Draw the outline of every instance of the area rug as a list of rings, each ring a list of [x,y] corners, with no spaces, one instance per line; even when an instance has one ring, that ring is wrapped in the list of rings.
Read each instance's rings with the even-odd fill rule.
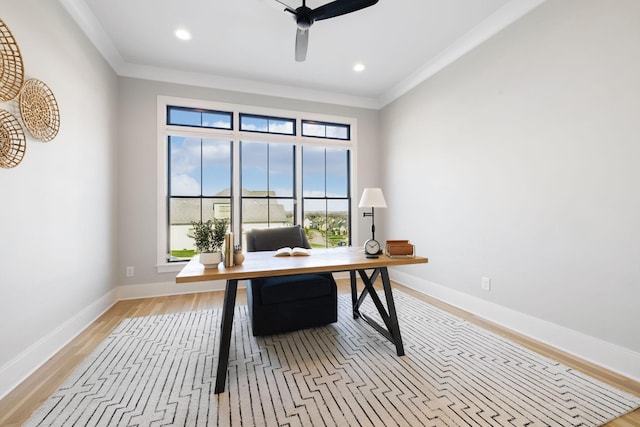
[[[616,389],[398,291],[394,292],[406,355],[397,358],[394,347],[363,322],[352,319],[350,295],[339,296],[339,322],[329,326],[257,339],[251,335],[246,306],[236,307],[226,392],[214,395],[220,311],[213,310],[126,319],[82,364],[27,422],[27,426],[409,426],[596,426],[640,407],[640,398]],[[362,309],[374,311],[372,304]]]

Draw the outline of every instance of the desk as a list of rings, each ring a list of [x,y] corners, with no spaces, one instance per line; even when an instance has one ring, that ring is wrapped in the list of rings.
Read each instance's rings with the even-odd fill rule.
[[[344,247],[332,249],[313,249],[310,256],[282,257],[274,257],[272,252],[248,252],[242,265],[226,268],[221,263],[218,269],[205,269],[196,256],[191,260],[176,277],[176,283],[216,280],[226,280],[222,317],[219,353],[215,390],[216,394],[223,392],[225,387],[228,364],[229,352],[238,281],[253,278],[309,273],[349,271],[350,275],[353,313],[354,319],[361,318],[373,327],[395,345],[398,357],[404,355],[404,351],[395,309],[387,267],[392,266],[427,263],[428,259],[423,257],[405,258],[391,258],[381,254],[379,258],[366,258],[362,248]],[[385,325],[384,327],[360,311],[360,306],[368,294],[371,297]],[[372,285],[379,275],[381,278],[387,306],[386,310]],[[356,279],[356,272],[364,282],[365,287],[361,294],[357,296]],[[373,270],[372,274],[367,274],[367,270]]]

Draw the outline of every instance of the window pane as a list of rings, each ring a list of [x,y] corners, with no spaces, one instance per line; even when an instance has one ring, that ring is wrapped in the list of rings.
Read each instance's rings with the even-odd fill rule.
[[[201,114],[199,111],[190,109],[184,109],[173,107],[169,107],[168,110],[167,124],[175,125],[196,126],[201,126]]]
[[[303,225],[304,227],[312,247],[326,247],[326,200],[322,199],[304,199],[303,204],[304,215],[303,220]]]
[[[304,120],[302,122],[302,136],[325,138],[333,139],[350,140],[350,125],[329,123]]]
[[[215,218],[220,219],[224,218],[231,219],[231,205],[230,198],[202,198],[202,221],[212,220]]]
[[[228,129],[232,129],[232,113],[192,108],[169,106],[167,109],[167,124],[180,126],[203,127],[209,128]]]
[[[308,197],[325,197],[326,193],[325,188],[325,151],[324,147],[305,146],[304,145],[303,150],[302,170],[303,174],[303,196]]]
[[[326,129],[324,125],[313,122],[307,122],[303,121],[302,126],[302,135],[305,136],[326,137]]]
[[[349,213],[348,200],[327,200],[327,241],[328,247],[347,246],[349,242],[349,223],[348,225]]]
[[[286,226],[290,226],[294,224],[294,206],[293,199],[272,199],[264,198],[248,199],[246,198],[242,200],[242,224],[241,229],[242,235],[241,239],[243,247],[246,247],[246,242],[245,235],[246,231],[256,228],[264,228]]]
[[[293,197],[294,193],[294,146],[287,144],[268,144],[269,164],[269,179],[268,188],[271,196],[289,197]]]
[[[253,228],[261,228],[285,226],[290,226],[294,224],[294,206],[293,199],[273,199],[261,198],[251,199],[245,198],[242,202],[242,228],[243,232]]]
[[[240,115],[240,130],[247,131],[264,132],[268,132],[268,119],[263,117]]]
[[[348,181],[348,169],[349,159],[348,155],[349,151],[347,149],[335,148],[326,148],[326,191],[328,197],[347,197],[349,184]]]
[[[169,204],[169,216],[170,228],[169,243],[170,253],[173,258],[188,258],[192,256],[195,250],[194,240],[189,237],[191,228],[191,222],[201,220],[206,221],[214,218],[231,218],[231,210],[230,199],[220,198],[216,199],[210,198],[171,198]]]
[[[201,207],[201,203],[200,199],[188,198],[190,199],[170,198],[169,217],[170,227],[169,240],[169,249],[171,257],[176,258],[190,258],[195,252],[194,240],[188,237],[189,230],[191,229],[191,222],[200,220]]]
[[[241,146],[241,174],[243,194],[254,196],[266,196],[268,188],[268,144],[257,142],[250,142],[242,141]]]
[[[290,120],[280,119],[282,120],[274,119],[269,119],[269,133],[273,133],[293,135],[294,133],[294,121]]]
[[[243,234],[247,229],[258,228],[268,228],[269,206],[269,200],[265,198],[259,198],[257,199],[243,199],[242,204],[242,224]]]
[[[202,196],[230,196],[231,182],[231,141],[218,140],[214,139],[202,139],[202,176],[203,184]]]
[[[294,206],[293,199],[270,199],[269,211],[270,215],[269,227],[280,226],[290,226],[294,225]]]
[[[326,132],[326,138],[341,139],[347,140],[350,139],[349,130],[349,126],[343,125],[327,125]]]
[[[240,114],[240,130],[246,131],[257,132],[280,134],[295,135],[295,120],[293,119],[264,116],[244,114]]]
[[[169,136],[169,151],[170,185],[169,190],[171,196],[199,196],[201,193],[201,138],[195,138],[176,136]]]
[[[231,113],[225,113],[206,111],[202,113],[202,126],[205,127],[223,129],[232,129],[232,117]]]

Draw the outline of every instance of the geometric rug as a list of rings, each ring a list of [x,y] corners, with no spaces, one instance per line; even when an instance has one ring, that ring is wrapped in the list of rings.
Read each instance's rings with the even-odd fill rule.
[[[36,411],[25,425],[34,426],[429,426],[597,426],[640,407],[640,399],[547,358],[399,291],[393,290],[406,356],[396,357],[395,347],[362,321],[351,318],[351,295],[339,295],[338,324],[274,336],[256,338],[251,335],[246,306],[236,306],[226,390],[218,395],[213,394],[221,310],[210,310],[125,319],[65,381],[63,385]],[[375,318],[373,306],[364,304],[362,309]]]

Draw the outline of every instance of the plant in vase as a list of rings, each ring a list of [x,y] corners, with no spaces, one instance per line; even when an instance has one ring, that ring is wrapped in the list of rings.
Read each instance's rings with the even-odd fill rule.
[[[200,254],[200,263],[209,268],[217,268],[222,259],[222,247],[229,223],[228,218],[218,219],[201,221],[194,221],[191,223],[193,228],[191,237],[194,239],[196,248]]]
[[[225,241],[225,239],[229,224],[229,218],[214,218],[213,223],[213,230],[211,236],[211,244],[215,252],[219,252],[222,253],[222,249]]]

